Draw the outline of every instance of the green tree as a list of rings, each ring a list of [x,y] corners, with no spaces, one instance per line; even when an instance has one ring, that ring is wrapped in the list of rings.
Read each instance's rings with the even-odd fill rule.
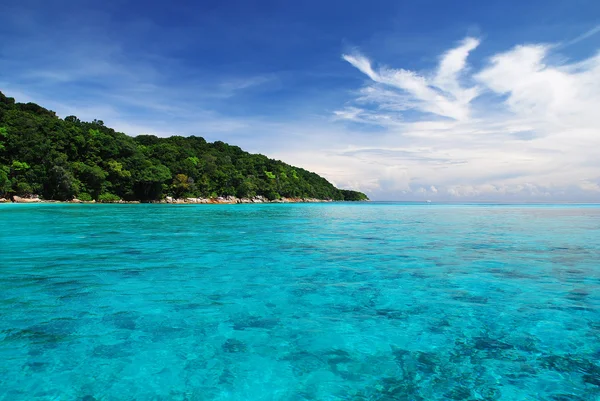
[[[101,193],[106,185],[106,179],[109,174],[100,167],[96,165],[91,165],[81,162],[75,162],[73,165],[73,169],[77,178],[81,183],[84,191],[90,194],[95,198]]]
[[[193,191],[194,187],[194,183],[193,179],[184,174],[177,174],[172,182],[171,189],[172,194],[177,198],[181,198],[184,194],[188,194]]]
[[[3,142],[5,137],[8,135],[8,132],[6,127],[0,127],[0,151],[4,150],[5,148],[4,142]]]
[[[138,172],[135,178],[135,193],[138,199],[144,200],[159,199],[162,197],[163,189],[163,184],[171,179],[171,172],[167,167],[161,164],[150,165]]]
[[[21,173],[31,168],[27,163],[14,160],[11,167],[13,172],[17,173]]]
[[[99,202],[104,203],[112,203],[117,202],[121,200],[118,195],[117,195],[110,193],[104,193],[100,195],[99,194],[98,200]]]
[[[11,192],[12,188],[12,184],[10,179],[9,176],[10,169],[6,166],[0,166],[0,195],[2,196],[6,194]]]
[[[21,181],[22,182],[17,182],[13,183],[12,187],[14,188],[14,193],[19,196],[23,196],[27,197],[28,196],[33,195],[33,191],[32,187],[29,183]]]
[[[74,178],[71,173],[61,166],[55,166],[50,169],[44,192],[45,197],[49,199],[62,200],[68,200],[72,199],[79,189],[79,185]]]

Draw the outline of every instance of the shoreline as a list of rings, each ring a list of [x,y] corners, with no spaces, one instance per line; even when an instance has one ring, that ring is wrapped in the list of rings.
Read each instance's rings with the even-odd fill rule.
[[[302,198],[283,198],[272,200],[259,196],[251,198],[238,198],[233,196],[212,198],[179,198],[167,197],[161,200],[143,201],[138,200],[130,201],[121,200],[108,202],[92,201],[83,201],[76,198],[70,201],[50,200],[42,199],[38,197],[26,198],[15,196],[11,199],[0,198],[0,203],[35,204],[49,204],[53,203],[64,204],[262,204],[285,203],[319,203],[346,202],[342,200],[338,201],[330,199]]]

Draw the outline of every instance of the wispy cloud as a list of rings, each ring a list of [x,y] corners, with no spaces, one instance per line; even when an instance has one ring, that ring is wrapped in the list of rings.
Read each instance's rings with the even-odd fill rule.
[[[467,55],[479,45],[479,41],[474,38],[467,38],[456,48],[449,51],[442,56],[437,70],[433,76],[429,77],[421,75],[416,72],[403,69],[395,69],[384,67],[374,70],[371,61],[361,54],[357,52],[353,54],[344,54],[343,58],[366,75],[377,84],[366,87],[363,91],[362,101],[378,103],[382,108],[400,110],[414,109],[457,120],[463,120],[469,117],[469,103],[479,93],[476,87],[463,87],[460,82],[461,74],[465,68]]]
[[[338,150],[339,157],[362,155],[362,170],[382,178],[375,181],[364,178],[363,188],[392,197],[399,197],[396,188],[404,195],[430,197],[502,198],[511,196],[524,198],[565,197],[592,199],[600,194],[600,161],[596,155],[600,142],[600,118],[596,112],[600,107],[600,55],[576,62],[553,63],[555,47],[547,44],[520,45],[492,56],[480,70],[472,71],[466,59],[481,43],[476,38],[466,38],[454,48],[442,54],[438,65],[432,73],[385,67],[374,68],[371,60],[358,52],[342,57],[370,79],[356,98],[345,109],[334,112],[337,119],[380,126],[386,131],[369,146]],[[401,184],[394,187],[389,184],[394,180]]]
[[[236,135],[261,120],[260,116],[233,115],[227,111],[236,97],[260,91],[266,86],[278,84],[276,74],[235,75],[229,74],[195,74],[179,79],[178,74],[190,75],[189,71],[177,65],[178,61],[154,55],[147,60],[142,55],[131,56],[115,45],[102,39],[88,38],[89,46],[83,47],[68,43],[57,53],[50,52],[53,46],[43,40],[30,46],[32,51],[19,57],[7,57],[2,54],[18,54],[19,43],[0,44],[0,62],[5,68],[0,73],[0,90],[22,102],[32,101],[57,112],[60,116],[75,115],[84,120],[100,119],[113,128],[131,135],[150,133],[164,136],[177,134],[182,135],[201,135],[210,140],[223,139],[223,135],[229,134]]]
[[[568,46],[573,45],[589,38],[599,33],[600,33],[600,25],[597,25],[582,34],[571,40],[565,43],[564,42],[564,46]]]

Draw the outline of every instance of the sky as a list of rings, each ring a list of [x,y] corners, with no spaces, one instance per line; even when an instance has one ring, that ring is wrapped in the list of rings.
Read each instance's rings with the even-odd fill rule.
[[[22,102],[35,102],[64,116],[75,115],[84,120],[100,119],[108,126],[132,136],[141,134],[201,136],[210,141],[219,140],[311,170],[327,178],[338,187],[364,191],[374,200],[491,201],[600,201],[600,4],[597,0],[459,1],[432,0],[390,1],[172,1],[62,1],[0,0],[0,91]]]

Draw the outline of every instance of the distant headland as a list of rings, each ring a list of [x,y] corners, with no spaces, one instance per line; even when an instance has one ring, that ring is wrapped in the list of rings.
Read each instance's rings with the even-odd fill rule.
[[[237,147],[218,141],[211,143],[198,136],[160,138],[153,135],[142,135],[131,137],[105,126],[101,120],[85,122],[72,115],[62,119],[53,112],[33,103],[19,103],[0,92],[0,201],[24,203],[63,201],[78,203],[131,203],[144,202],[167,203],[278,203],[334,201],[365,201],[369,198],[362,192],[337,188],[324,178],[314,173],[259,154],[250,154]]]

